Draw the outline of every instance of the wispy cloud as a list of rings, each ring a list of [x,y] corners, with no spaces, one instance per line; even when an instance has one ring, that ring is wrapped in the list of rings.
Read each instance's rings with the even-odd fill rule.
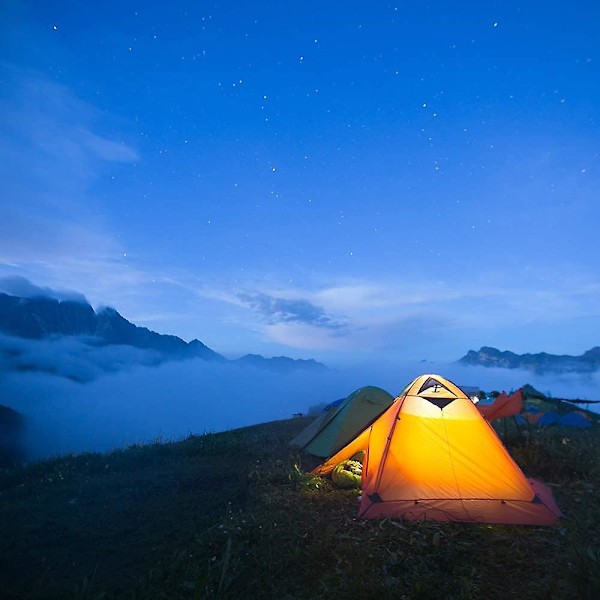
[[[327,314],[323,308],[303,298],[296,298],[292,299],[277,297],[264,293],[240,293],[238,298],[260,314],[270,323],[298,323],[320,328],[333,329],[340,329],[344,327],[344,322],[342,318]]]
[[[5,63],[0,63],[0,74],[4,84],[0,90],[0,177],[3,183],[3,200],[0,206],[0,276],[24,275],[33,281],[60,288],[75,288],[96,297],[102,297],[101,289],[124,289],[124,284],[149,279],[127,262],[121,242],[103,208],[102,198],[95,195],[95,187],[99,179],[116,165],[132,164],[140,159],[137,149],[126,140],[106,135],[105,130],[118,130],[107,116],[91,104],[80,99],[67,87],[57,83],[36,72],[26,71]]]
[[[1,63],[0,70],[5,82],[0,97],[0,154],[2,161],[0,168],[5,186],[9,193],[8,199],[35,209],[51,207],[55,210],[90,209],[89,188],[100,174],[106,163],[119,162],[131,163],[140,159],[136,149],[124,140],[111,138],[98,132],[107,118],[94,106],[78,98],[70,89],[36,73],[26,71]]]
[[[77,132],[80,137],[79,141],[83,149],[86,148],[100,159],[111,162],[134,162],[140,159],[138,152],[132,147],[122,142],[118,142],[101,137],[88,130],[82,129]]]
[[[557,276],[538,269],[527,268],[507,274],[489,271],[461,281],[433,281],[418,275],[392,283],[374,280],[337,281],[334,285],[315,285],[302,288],[256,282],[241,289],[231,285],[203,285],[196,293],[230,308],[231,325],[243,329],[252,329],[266,341],[319,354],[331,351],[349,354],[364,352],[384,352],[426,357],[435,356],[460,358],[457,353],[490,342],[507,345],[520,327],[537,327],[547,330],[553,327],[569,328],[564,314],[577,314],[583,319],[597,319],[600,296],[600,283],[594,275],[570,265],[556,266],[556,270],[561,273],[562,285],[555,285]]]
[[[41,297],[52,298],[58,300],[68,300],[80,302],[87,302],[86,298],[78,292],[67,290],[57,290],[46,287],[40,287],[35,285],[25,278],[17,275],[12,277],[0,277],[0,291],[7,294],[26,298]]]
[[[103,253],[111,245],[109,229],[102,217],[100,202],[94,198],[92,187],[110,163],[132,163],[140,159],[137,150],[124,140],[110,138],[99,132],[104,116],[93,106],[77,98],[69,89],[36,73],[26,72],[6,64],[0,64],[4,84],[0,93],[0,176],[3,182],[3,200],[1,210],[0,256],[4,262],[23,262],[35,255],[40,259],[60,258],[66,254]]]

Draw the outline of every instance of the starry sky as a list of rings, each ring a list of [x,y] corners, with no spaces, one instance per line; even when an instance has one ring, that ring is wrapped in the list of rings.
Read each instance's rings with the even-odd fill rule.
[[[15,1],[1,3],[0,70],[0,278],[24,277],[35,285],[82,293],[93,306],[111,305],[134,323],[190,340],[196,338],[231,358],[250,352],[324,360],[328,365],[360,363],[365,360],[455,360],[486,344],[515,351],[579,354],[600,342],[600,253],[597,246],[600,211],[600,3],[595,1],[337,2],[238,2],[31,2]]]

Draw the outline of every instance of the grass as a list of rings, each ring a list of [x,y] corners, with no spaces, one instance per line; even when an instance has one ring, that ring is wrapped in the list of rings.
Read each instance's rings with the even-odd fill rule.
[[[333,488],[331,482],[305,474],[315,463],[295,453],[286,443],[309,421],[294,419],[222,433],[191,437],[176,443],[136,446],[119,452],[64,457],[0,472],[0,578],[3,598],[111,599],[184,598],[246,599],[443,598],[563,599],[600,597],[600,442],[599,430],[538,430],[524,437],[508,427],[506,442],[511,453],[526,473],[549,483],[565,516],[559,526],[542,528],[509,526],[402,522],[398,520],[363,521],[356,518],[358,492]]]

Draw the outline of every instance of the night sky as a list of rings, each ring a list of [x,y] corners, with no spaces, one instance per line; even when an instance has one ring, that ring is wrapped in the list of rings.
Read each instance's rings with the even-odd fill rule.
[[[600,34],[600,3],[594,0],[574,2],[287,2],[111,2],[3,2],[0,8],[0,174],[0,278],[24,277],[36,285],[82,293],[94,306],[111,305],[136,324],[202,342],[231,358],[249,352],[319,359],[331,365],[357,363],[368,358],[454,360],[484,344],[520,352],[580,353],[600,343]]]

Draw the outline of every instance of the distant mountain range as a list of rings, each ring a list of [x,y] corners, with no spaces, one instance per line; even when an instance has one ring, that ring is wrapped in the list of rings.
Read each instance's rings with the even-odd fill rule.
[[[77,339],[87,346],[100,347],[124,346],[152,352],[154,363],[170,360],[197,358],[218,363],[242,364],[277,372],[289,372],[297,369],[316,371],[328,370],[324,365],[313,360],[296,360],[286,357],[266,358],[259,355],[249,354],[237,360],[229,360],[196,339],[188,343],[176,336],[160,334],[144,327],[137,326],[126,319],[112,308],[103,308],[97,312],[85,301],[63,300],[41,296],[27,298],[0,293],[0,333],[24,340],[38,340]],[[38,363],[23,366],[22,361],[18,370],[38,370],[54,372],[47,368],[38,368]],[[0,349],[6,355],[17,352],[14,348]],[[15,364],[15,361],[2,360],[0,365]]]
[[[249,366],[266,369],[277,372],[288,372],[300,369],[314,371],[325,371],[330,370],[323,364],[318,362],[313,359],[293,359],[283,356],[270,358],[268,359],[260,355],[248,354],[232,362]]]
[[[560,373],[570,372],[583,373],[593,372],[600,369],[600,347],[595,347],[578,356],[549,354],[544,352],[533,354],[528,353],[520,355],[509,351],[501,351],[492,347],[483,347],[478,351],[471,350],[457,362],[461,364],[513,369],[523,369],[541,373],[547,372]]]

